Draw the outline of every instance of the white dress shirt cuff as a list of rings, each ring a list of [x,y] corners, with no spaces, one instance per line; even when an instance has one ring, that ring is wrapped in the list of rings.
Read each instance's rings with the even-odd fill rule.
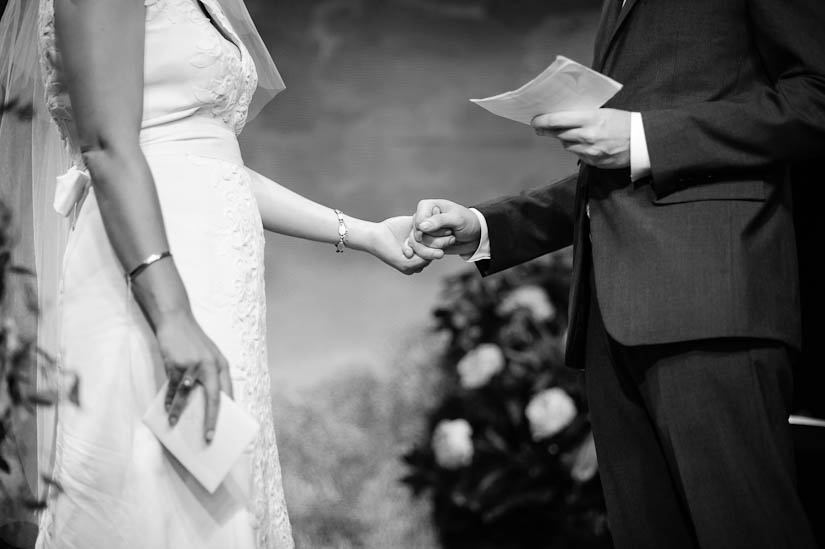
[[[651,172],[649,155],[642,118],[642,114],[638,112],[631,112],[630,137],[630,164],[631,180],[635,182],[640,179],[649,175]]]
[[[469,209],[475,214],[479,221],[481,230],[479,245],[474,254],[470,255],[462,255],[463,259],[468,262],[476,262],[482,260],[489,260],[491,257],[489,235],[487,223],[485,218],[481,212],[474,208]]]

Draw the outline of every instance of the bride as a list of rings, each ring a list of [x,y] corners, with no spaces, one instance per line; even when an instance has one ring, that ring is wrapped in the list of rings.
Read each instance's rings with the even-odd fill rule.
[[[166,548],[285,548],[293,546],[283,493],[271,411],[265,340],[263,229],[367,252],[406,274],[421,271],[427,263],[401,254],[402,242],[411,229],[411,218],[399,217],[372,224],[315,203],[244,167],[236,137],[249,117],[284,86],[240,0],[11,0],[6,25],[32,20],[47,107],[74,165],[59,178],[55,207],[68,216],[71,229],[65,249],[59,292],[59,363],[81,377],[80,407],[61,406],[56,429],[53,477],[62,487],[42,517],[37,547],[97,549]],[[234,498],[220,489],[210,496],[162,447],[140,420],[165,380],[170,381],[166,401],[171,425],[177,420],[195,383],[203,384],[206,395],[205,440],[214,436],[219,390],[229,394],[261,424],[258,437],[248,452],[250,498]]]

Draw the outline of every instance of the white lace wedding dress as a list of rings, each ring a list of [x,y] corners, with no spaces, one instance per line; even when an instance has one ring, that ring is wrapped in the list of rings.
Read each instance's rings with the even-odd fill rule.
[[[42,518],[38,547],[89,549],[279,549],[293,546],[284,499],[272,417],[270,387],[265,346],[264,241],[262,225],[236,139],[244,124],[257,79],[253,62],[216,0],[146,0],[145,81],[141,144],[156,183],[171,248],[199,322],[229,360],[236,401],[262,425],[258,438],[246,454],[250,498],[246,501],[220,488],[211,496],[166,452],[140,420],[166,377],[151,329],[128,291],[122,271],[104,231],[94,192],[90,190],[79,208],[65,254],[61,292],[61,366],[79,374],[81,407],[61,406],[57,428],[54,477],[63,488]],[[40,52],[49,109],[76,163],[82,168],[70,105],[55,40],[53,0],[40,0]]]

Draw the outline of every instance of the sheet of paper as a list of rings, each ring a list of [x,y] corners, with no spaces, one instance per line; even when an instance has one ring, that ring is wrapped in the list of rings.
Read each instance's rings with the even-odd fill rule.
[[[518,89],[483,99],[471,99],[470,101],[499,116],[529,125],[535,116],[554,112],[580,110],[593,110],[599,108],[617,93],[623,87],[618,82],[576,62],[562,56],[557,56],[554,62],[540,74]]]
[[[257,435],[259,425],[254,419],[229,397],[222,393],[216,429],[212,443],[207,445],[204,439],[205,393],[201,385],[197,384],[190,394],[189,402],[174,427],[170,427],[164,405],[168,381],[161,389],[144,415],[143,421],[163,445],[209,493],[213,493],[238,463],[240,457]]]

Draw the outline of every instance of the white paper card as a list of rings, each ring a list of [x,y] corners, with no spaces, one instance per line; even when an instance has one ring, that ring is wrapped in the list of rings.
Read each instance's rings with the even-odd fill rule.
[[[623,87],[618,82],[593,70],[563,56],[557,56],[554,62],[540,74],[518,89],[483,99],[471,99],[470,101],[499,116],[529,125],[534,117],[541,114],[565,111],[594,110],[600,107],[616,94]]]
[[[203,387],[197,383],[191,392],[188,403],[175,426],[170,426],[164,404],[168,382],[163,386],[143,417],[143,421],[163,445],[210,494],[214,493],[236,464],[243,453],[256,437],[259,427],[258,422],[253,418],[228,396],[222,393],[217,423],[212,443],[207,445],[204,439],[205,395]]]

